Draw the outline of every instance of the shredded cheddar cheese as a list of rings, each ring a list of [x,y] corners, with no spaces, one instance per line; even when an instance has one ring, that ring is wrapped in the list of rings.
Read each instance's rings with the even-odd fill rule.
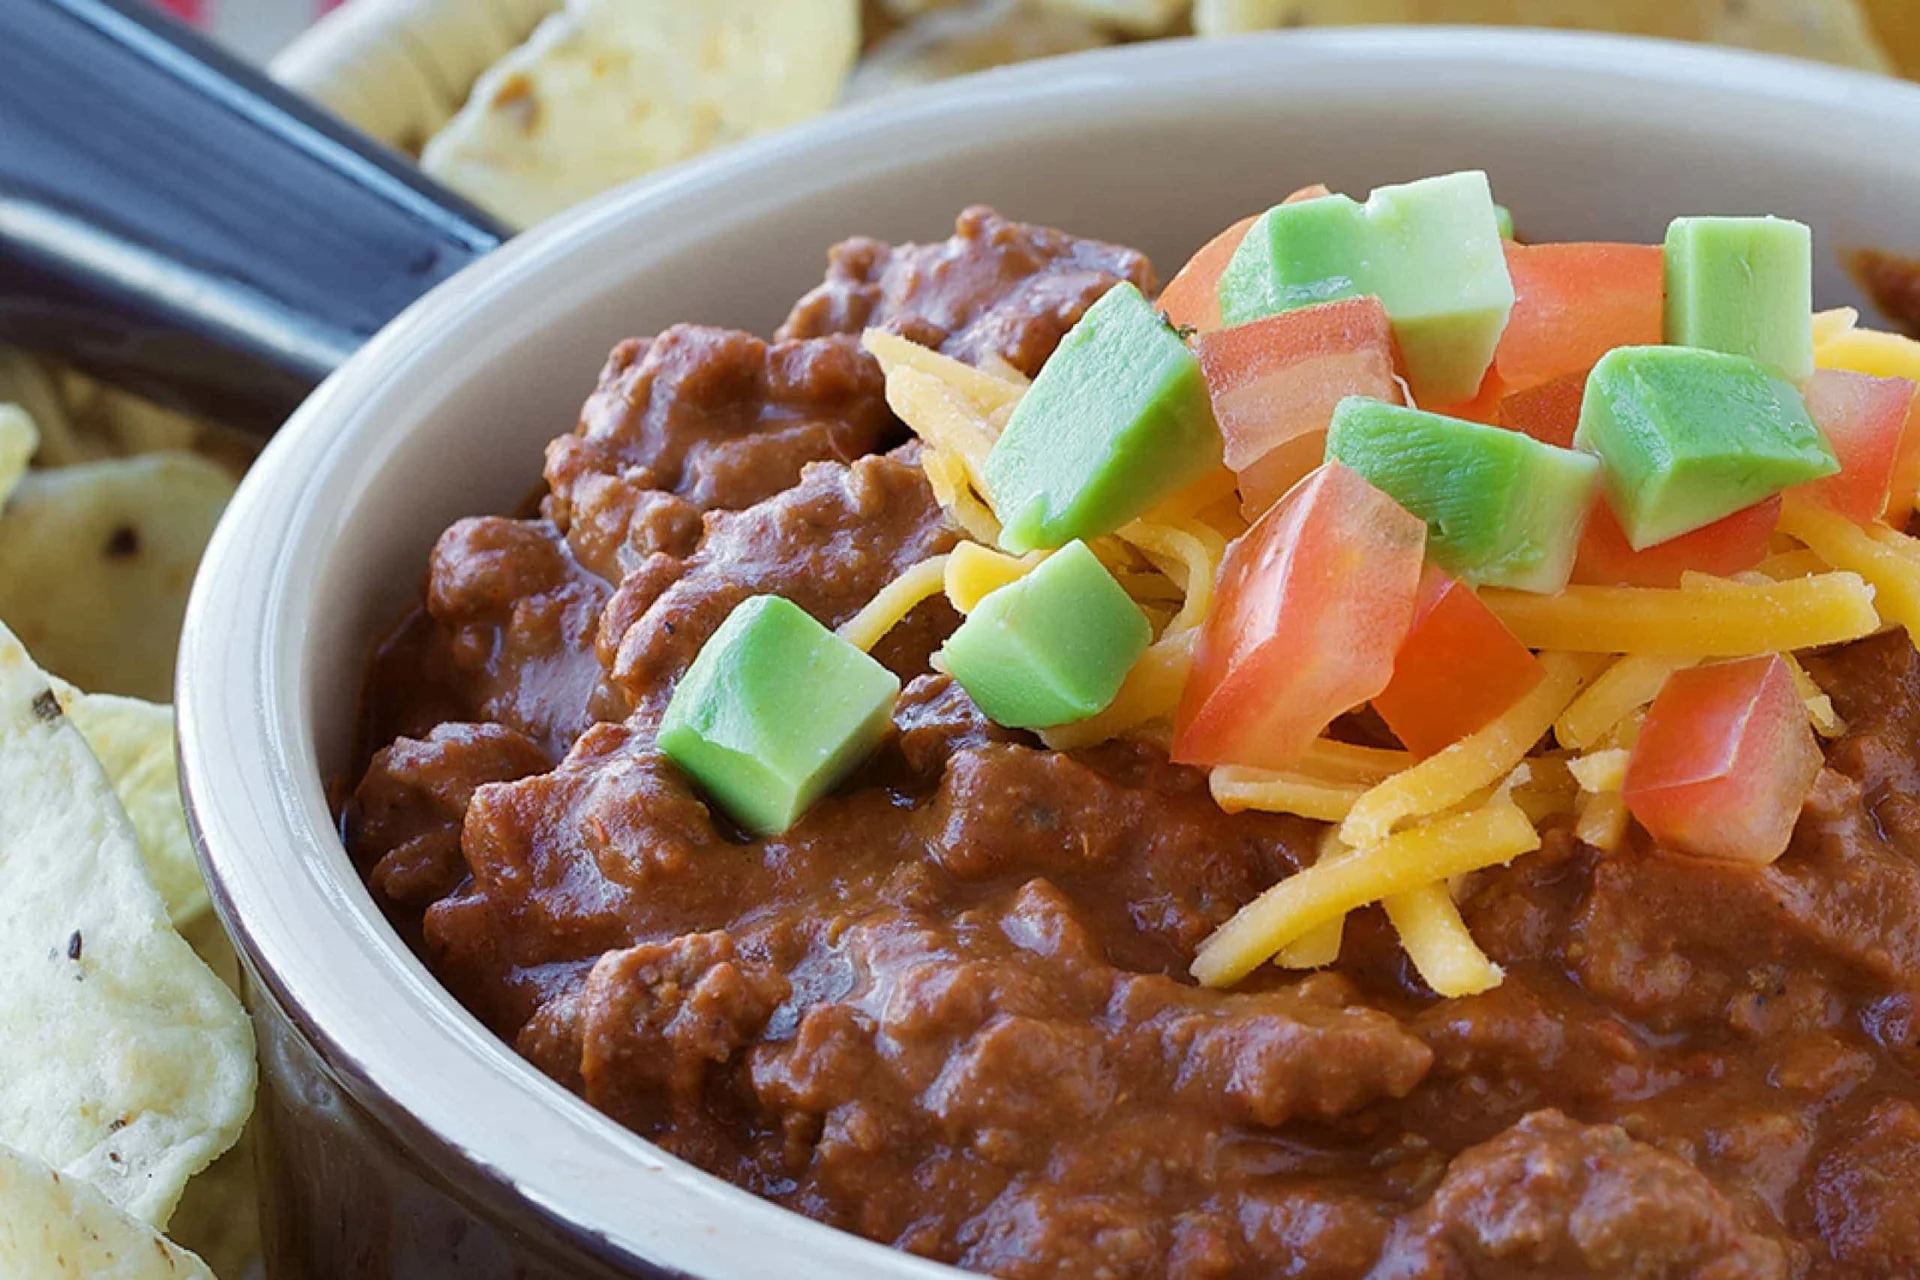
[[[1623,845],[1631,816],[1621,795],[1617,790],[1583,795],[1576,820],[1575,835],[1581,841],[1607,853],[1617,852]]]
[[[1370,903],[1507,861],[1538,848],[1541,839],[1524,813],[1509,798],[1498,798],[1480,809],[1446,817],[1361,848],[1348,857],[1317,864],[1279,882],[1241,910],[1202,945],[1192,965],[1192,973],[1204,986],[1231,986],[1276,953],[1309,932]]]
[[[1371,846],[1387,839],[1399,823],[1449,809],[1513,772],[1543,737],[1593,673],[1597,660],[1583,655],[1551,653],[1541,655],[1547,675],[1516,704],[1484,728],[1379,784],[1357,801],[1343,822],[1341,838],[1357,846]]]
[[[906,570],[886,586],[853,617],[841,625],[838,631],[840,636],[863,651],[870,651],[909,613],[925,601],[943,593],[948,556],[940,555],[923,560]]]
[[[1445,883],[1434,883],[1385,898],[1382,905],[1412,963],[1425,983],[1442,997],[1459,997],[1482,993],[1499,985],[1505,976],[1500,967],[1489,959],[1470,934]]]
[[[1567,762],[1570,772],[1577,781],[1582,792],[1590,795],[1621,791],[1624,782],[1629,753],[1625,748],[1614,747],[1595,751]]]
[[[948,388],[964,399],[980,418],[991,422],[992,416],[1016,406],[1030,382],[1013,367],[1000,360],[983,361],[978,368],[883,330],[870,328],[862,334],[862,346],[873,355],[890,381],[897,371],[912,371]]]
[[[1856,572],[1834,572],[1760,585],[1731,584],[1724,590],[1570,586],[1554,597],[1504,590],[1484,590],[1481,597],[1522,643],[1533,649],[1618,654],[1642,653],[1701,658],[1746,656],[1836,644],[1870,635],[1881,626],[1873,588]]]
[[[1783,506],[1779,529],[1800,541],[1835,568],[1856,574],[1874,589],[1874,602],[1880,615],[1890,622],[1907,628],[1910,636],[1920,637],[1920,557],[1908,554],[1836,512],[1801,501],[1789,501]],[[1886,534],[1896,538],[1904,537],[1888,528]],[[1803,645],[1781,645],[1780,649],[1799,648]]]
[[[1292,970],[1311,970],[1327,967],[1337,962],[1344,939],[1345,914],[1308,932],[1276,953],[1273,963],[1280,968]],[[1328,864],[1351,855],[1353,851],[1339,840],[1335,829],[1329,828],[1321,834],[1315,865]]]
[[[1021,558],[1011,556],[972,542],[962,542],[946,557],[943,584],[945,593],[955,609],[963,615],[968,614],[990,593],[1019,579],[1039,563],[1041,557],[1037,555]]]
[[[1184,595],[1184,603],[1167,628],[1177,633],[1198,628],[1211,606],[1216,576],[1225,552],[1225,542],[1216,531],[1189,519],[1185,524],[1159,524],[1136,520],[1119,531],[1118,538],[1144,552],[1171,577],[1175,575]]]
[[[1196,632],[1182,632],[1157,641],[1135,664],[1112,703],[1105,710],[1086,720],[1041,731],[1041,738],[1049,748],[1064,750],[1094,745],[1174,715],[1191,668]]]
[[[1625,656],[1613,664],[1579,695],[1554,724],[1554,736],[1562,746],[1581,751],[1599,742],[1627,717],[1651,703],[1674,672],[1696,664],[1696,659],[1641,654]]]
[[[1249,810],[1292,814],[1314,820],[1333,823],[1342,821],[1369,788],[1362,783],[1325,780],[1300,772],[1264,770],[1225,765],[1211,770],[1209,784],[1214,800],[1228,813]]]

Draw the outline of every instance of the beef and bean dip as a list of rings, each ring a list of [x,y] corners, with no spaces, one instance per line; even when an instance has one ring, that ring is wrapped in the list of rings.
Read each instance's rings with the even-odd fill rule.
[[[991,723],[929,657],[960,619],[941,597],[920,604],[874,653],[905,685],[881,750],[783,836],[751,839],[727,821],[652,744],[675,682],[735,604],[760,593],[784,596],[828,626],[842,625],[899,573],[957,543],[859,334],[874,325],[968,362],[1036,373],[1079,316],[1116,284],[1156,291],[1145,256],[971,208],[943,244],[845,243],[773,339],[688,325],[616,347],[575,428],[550,444],[537,514],[460,520],[435,547],[421,605],[377,652],[364,696],[370,759],[343,822],[372,889],[453,993],[538,1068],[667,1151],[795,1211],[901,1249],[1001,1277],[1626,1277],[1713,1280],[1920,1275],[1920,655],[1897,629],[1807,659],[1847,729],[1831,741],[1787,855],[1761,868],[1678,857],[1636,832],[1604,855],[1560,819],[1542,823],[1540,851],[1465,879],[1459,909],[1505,980],[1482,994],[1441,1000],[1422,983],[1377,907],[1350,919],[1336,965],[1305,973],[1267,965],[1227,991],[1197,987],[1187,975],[1200,943],[1264,889],[1314,861],[1323,827],[1294,815],[1222,811],[1201,772],[1129,738],[1065,752]],[[1336,727],[1355,742],[1380,741],[1377,722],[1353,716]]]

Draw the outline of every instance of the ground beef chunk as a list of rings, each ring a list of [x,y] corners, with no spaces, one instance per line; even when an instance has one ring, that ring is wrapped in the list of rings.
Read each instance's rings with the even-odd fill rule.
[[[1576,1280],[1581,1277],[1618,1277],[1624,1280],[1787,1280],[1787,1256],[1778,1241],[1743,1228],[1724,1199],[1698,1170],[1609,1126],[1581,1126],[1555,1111],[1531,1115],[1499,1138],[1457,1156],[1427,1204],[1401,1223],[1374,1275],[1379,1280],[1410,1280],[1420,1277],[1490,1280]]]
[[[567,535],[581,562],[614,583],[652,552],[686,555],[699,539],[701,512],[744,509],[793,485],[808,462],[852,460],[905,438],[885,403],[883,377],[853,336],[770,344],[741,332],[682,324],[651,339],[630,339],[615,348],[573,434],[558,438],[548,447],[546,513]]]
[[[1910,335],[1920,336],[1920,260],[1873,250],[1860,250],[1850,256],[1849,264],[1855,277],[1876,308],[1897,328]]]
[[[658,710],[703,643],[738,604],[757,593],[783,595],[831,627],[846,621],[896,576],[919,561],[950,549],[958,536],[934,501],[923,474],[909,460],[873,455],[850,465],[818,464],[808,468],[798,485],[743,512],[713,515],[701,549],[682,561],[659,555],[626,581],[606,610],[599,631],[599,651],[617,684],[635,709]],[[875,656],[910,674],[924,669],[930,653],[959,620],[943,600],[932,601],[893,633]]]
[[[400,739],[374,755],[348,813],[348,840],[362,858],[374,859],[367,876],[377,891],[393,902],[421,909],[453,892],[468,873],[459,836],[474,790],[484,783],[514,780],[545,771],[550,763],[538,745],[523,734],[497,725],[444,723],[435,727],[424,740]]]
[[[997,356],[1032,377],[1088,307],[1115,284],[1129,281],[1151,297],[1155,290],[1153,272],[1145,256],[1135,251],[1005,219],[989,208],[973,207],[960,214],[954,235],[944,242],[893,246],[858,237],[832,249],[826,281],[802,299],[777,335],[786,339],[857,333],[872,325],[971,363]]]
[[[600,611],[611,593],[606,583],[578,564],[566,542],[549,522],[483,517],[459,521],[440,537],[432,556],[426,603],[455,678],[466,691],[465,719],[503,725],[529,737],[557,759],[594,718],[593,703],[602,675],[593,647]]]
[[[1920,1108],[1905,1099],[1885,1099],[1861,1117],[1820,1160],[1809,1191],[1810,1216],[1829,1249],[1835,1266],[1828,1274],[1883,1280],[1920,1275],[1920,1141]]]

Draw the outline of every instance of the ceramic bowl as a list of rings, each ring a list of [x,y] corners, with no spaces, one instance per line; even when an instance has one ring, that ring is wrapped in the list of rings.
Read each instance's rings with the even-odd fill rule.
[[[1814,225],[1822,306],[1856,301],[1836,256],[1851,245],[1920,254],[1920,89],[1809,64],[1664,43],[1509,32],[1384,30],[1150,44],[1002,71],[815,123],[650,179],[518,240],[427,296],[335,375],[279,435],[243,486],[205,561],[186,628],[179,680],[181,755],[190,807],[219,909],[244,954],[262,1042],[271,1265],[275,1277],[695,1275],[710,1280],[940,1277],[959,1274],[813,1223],[689,1167],[607,1120],[524,1063],[445,993],[384,919],[346,857],[329,806],[330,788],[347,782],[358,685],[371,644],[414,600],[434,537],[460,515],[510,510],[539,476],[544,442],[569,428],[611,344],[685,319],[770,331],[845,235],[939,239],[966,203],[1147,249],[1165,275],[1219,227],[1315,179],[1348,191],[1458,168],[1484,167],[1525,231],[1541,238],[1657,241],[1672,214],[1773,211]]]

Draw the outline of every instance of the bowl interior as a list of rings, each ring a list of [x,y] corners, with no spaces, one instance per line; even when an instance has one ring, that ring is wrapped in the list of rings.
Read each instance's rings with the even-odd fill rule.
[[[569,429],[610,345],[682,320],[770,330],[822,272],[826,247],[852,233],[892,240],[941,238],[966,203],[1147,249],[1163,277],[1218,228],[1316,179],[1349,192],[1457,168],[1484,167],[1525,233],[1540,238],[1658,241],[1673,214],[1772,211],[1815,227],[1821,306],[1859,302],[1835,255],[1857,245],[1920,252],[1920,92],[1811,66],[1652,43],[1533,35],[1375,31],[1152,45],[991,76],[816,124],[617,194],[516,243],[426,299],[336,377],[277,440],[221,530],[193,606],[182,669],[184,761],[221,895],[260,963],[397,1107],[637,1256],[699,1262],[702,1275],[831,1274],[841,1238],[675,1167],[545,1083],[448,1000],[380,919],[333,836],[321,784],[348,776],[357,687],[372,642],[414,601],[435,536],[458,516],[511,509],[538,479],[544,442]],[[686,1220],[754,1221],[791,1241],[781,1258],[658,1221],[671,1196]],[[671,1175],[654,1201],[598,1185],[636,1159]],[[492,1117],[484,1132],[460,1106],[426,1096],[443,1072],[457,1073]],[[934,1274],[903,1258],[861,1253],[872,1274]],[[397,1003],[377,1022],[363,1011],[371,987]]]

